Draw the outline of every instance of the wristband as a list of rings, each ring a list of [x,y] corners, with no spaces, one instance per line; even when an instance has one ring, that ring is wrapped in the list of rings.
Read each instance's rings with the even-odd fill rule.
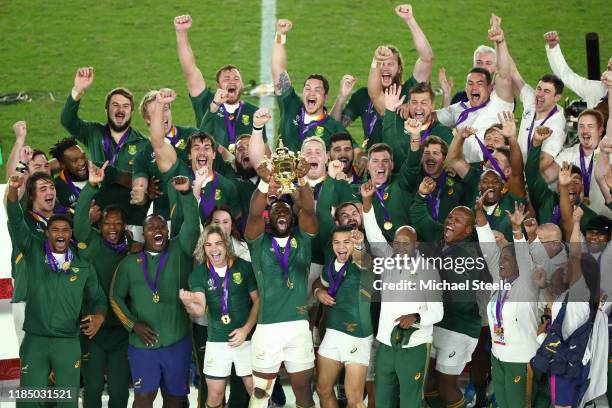
[[[265,126],[258,127],[254,125],[253,126],[253,130],[256,131],[261,131],[263,130]]]
[[[354,249],[361,252],[363,249],[363,245],[361,244],[359,245],[354,245]]]
[[[316,288],[315,288],[313,292],[313,296],[316,297],[317,291],[321,290],[322,289],[318,287]]]
[[[260,180],[258,184],[258,190],[264,194],[267,194],[268,192],[269,186],[270,185],[262,180]]]
[[[213,99],[212,103],[218,106],[219,107],[221,107],[222,104],[219,103]]]
[[[275,35],[275,43],[283,45],[286,44],[286,36],[285,34],[281,34],[277,32]]]
[[[71,96],[73,100],[77,101],[80,96],[82,96],[84,92],[79,93],[74,87],[73,87],[71,91]]]
[[[374,58],[373,59],[371,64],[371,68],[374,69],[376,69],[378,67],[379,61]]]
[[[26,168],[24,167],[22,167],[18,165],[15,169],[15,171],[19,172],[20,173],[25,174],[26,170]]]
[[[515,234],[522,233],[522,231],[520,230],[512,230],[512,233]]]
[[[506,40],[504,39],[503,39],[499,41],[494,41],[497,43],[495,44],[500,44],[504,42]]]

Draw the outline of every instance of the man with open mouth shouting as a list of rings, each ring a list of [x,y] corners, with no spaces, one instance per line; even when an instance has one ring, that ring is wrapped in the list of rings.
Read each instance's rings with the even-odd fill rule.
[[[297,95],[287,72],[287,60],[285,47],[286,35],[293,27],[291,21],[284,19],[277,20],[275,41],[272,47],[272,74],[275,91],[281,115],[279,132],[286,147],[295,152],[299,150],[301,144],[307,137],[314,136],[321,137],[329,148],[329,140],[331,135],[338,132],[346,132],[345,127],[329,115],[325,106],[328,97],[329,87],[328,80],[321,74],[310,74],[305,80],[301,98]],[[357,146],[353,142],[353,147]]]
[[[79,197],[80,192],[87,182],[88,176],[88,160],[85,153],[74,138],[66,138],[57,142],[50,150],[50,155],[58,161],[61,169],[59,173],[55,178],[55,186],[58,202],[68,209],[73,210]]]
[[[414,46],[418,54],[418,58],[414,65],[413,70],[409,78],[402,85],[403,63],[402,56],[397,48],[391,45],[378,48],[369,74],[367,87],[363,87],[354,92],[345,107],[344,104],[357,80],[356,78],[350,75],[346,75],[342,78],[338,97],[332,109],[331,115],[345,126],[349,126],[357,117],[361,116],[364,135],[363,149],[367,149],[376,143],[382,142],[382,121],[379,115],[384,115],[383,92],[393,84],[402,88],[403,94],[407,95],[409,89],[419,82],[426,82],[430,81],[433,59],[433,52],[424,34],[413,15],[412,6],[408,4],[396,6],[395,12],[407,24],[412,35]],[[383,49],[390,51],[384,54],[377,51]]]
[[[137,205],[148,205],[151,200],[153,204],[153,212],[162,215],[165,219],[170,219],[170,211],[168,199],[168,183],[160,183],[161,176],[155,160],[155,153],[152,146],[149,142],[143,151],[139,152],[134,162],[131,198],[131,203]],[[183,163],[188,163],[187,141],[190,135],[198,132],[197,128],[177,125],[173,123],[171,104],[166,104],[163,109],[164,141],[174,147],[177,155]],[[140,113],[149,129],[152,122],[151,107],[155,102],[158,90],[151,90],[142,98],[139,108]]]
[[[476,129],[476,134],[466,140],[464,147],[465,158],[469,163],[483,161],[484,147],[483,140],[485,131],[497,121],[497,114],[506,111],[513,111],[513,95],[511,69],[511,62],[503,32],[499,24],[494,22],[489,31],[489,40],[497,42],[497,74],[493,85],[491,74],[488,70],[478,67],[472,68],[468,74],[465,88],[468,99],[468,103],[460,102],[436,111],[437,117],[442,124],[459,129],[467,127]]]
[[[240,201],[234,182],[213,170],[213,164],[216,154],[216,143],[210,134],[199,132],[191,135],[188,139],[186,148],[190,162],[190,166],[179,160],[175,149],[164,141],[163,118],[164,106],[172,102],[176,96],[173,90],[161,89],[156,96],[156,103],[150,107],[152,113],[151,134],[151,142],[155,155],[155,159],[162,178],[162,184],[174,179],[181,179],[193,181],[194,193],[198,198],[200,206],[200,222],[204,225],[215,204],[224,204],[230,207],[235,217],[240,217],[241,213]],[[176,234],[186,216],[185,212],[177,198],[177,193],[172,189],[168,189],[168,195],[172,217],[172,237]]]
[[[435,375],[431,375],[427,383],[427,398],[430,406],[440,406],[440,399],[448,406],[465,406],[464,397],[457,383],[457,379],[467,363],[471,361],[473,352],[477,345],[481,329],[481,321],[477,299],[477,292],[470,286],[473,280],[482,280],[488,272],[484,264],[478,264],[479,251],[473,243],[472,235],[475,222],[473,212],[465,206],[455,207],[443,222],[436,221],[429,215],[427,207],[427,196],[435,190],[436,182],[431,178],[426,176],[421,183],[411,209],[414,228],[423,241],[433,243],[422,249],[426,256],[434,258],[443,258],[444,262],[439,270],[440,278],[448,283],[462,284],[466,285],[466,290],[444,290],[443,295],[444,317],[433,329],[433,346],[431,352],[431,373],[435,369]],[[454,262],[446,263],[449,258],[464,262],[470,258],[474,261],[468,266],[467,261],[463,270],[454,267]]]
[[[305,177],[310,168],[303,157],[297,169],[298,187],[292,196],[297,212],[296,216],[289,202],[280,197],[280,186],[273,176],[273,171],[267,162],[260,163],[257,169],[261,179],[252,199],[245,233],[260,294],[260,303],[257,327],[252,339],[253,394],[249,406],[257,408],[266,407],[282,362],[289,373],[297,407],[314,407],[310,386],[314,368],[314,354],[312,338],[308,322],[308,304],[307,297],[308,273],[311,260],[311,242],[318,230],[313,194]],[[269,215],[270,233],[265,231],[266,227],[263,213],[268,205],[268,198],[274,198],[268,209]]]
[[[180,202],[185,212],[178,235],[170,239],[166,219],[154,213],[146,218],[144,224],[144,248],[140,252],[126,256],[117,268],[111,286],[110,297],[111,305],[119,320],[129,333],[128,352],[136,407],[151,407],[160,387],[165,407],[180,407],[189,391],[189,367],[191,360],[190,320],[179,298],[179,290],[187,288],[189,274],[194,266],[192,256],[199,233],[199,225],[197,221],[197,204],[187,179],[172,180],[172,186],[178,193]]]
[[[384,97],[385,111],[383,121],[383,128],[382,141],[392,147],[395,162],[402,163],[408,155],[408,142],[413,134],[418,134],[421,146],[429,136],[436,136],[449,145],[452,140],[452,134],[450,129],[439,122],[432,115],[435,95],[429,83],[419,83],[409,89],[408,98],[408,111],[409,117],[406,121],[396,113],[396,109],[400,106],[405,97],[400,95],[402,89],[395,85],[392,85],[384,91]]]
[[[187,34],[192,25],[192,17],[188,15],[182,15],[174,18],[174,26],[176,34],[178,56],[187,84],[191,101],[195,114],[196,125],[199,129],[212,135],[218,144],[226,148],[236,143],[239,135],[249,133],[252,126],[254,113],[258,108],[254,105],[242,99],[243,83],[240,71],[236,66],[229,64],[220,68],[216,74],[217,91],[213,93],[207,86],[201,71],[196,64],[194,55]]]
[[[72,225],[70,218],[62,214],[51,215],[47,221],[44,237],[36,234],[27,226],[18,198],[18,189],[23,181],[22,174],[9,177],[7,203],[8,225],[13,244],[23,255],[27,263],[27,271],[23,271],[27,280],[25,321],[23,328],[26,334],[20,349],[20,386],[30,388],[44,388],[48,386],[49,371],[54,371],[56,387],[78,389],[81,363],[81,348],[79,342],[79,325],[85,335],[91,338],[96,335],[105,318],[107,300],[99,284],[94,267],[71,247]],[[75,398],[71,406],[77,407],[79,399]],[[82,308],[87,314],[80,320]]]
[[[137,153],[143,150],[147,143],[147,139],[138,131],[131,127],[131,118],[134,107],[133,96],[131,92],[124,88],[115,88],[106,95],[105,106],[107,122],[103,123],[83,120],[79,118],[78,113],[81,98],[87,89],[92,85],[94,78],[94,69],[90,67],[78,68],[74,81],[74,85],[61,113],[61,123],[67,131],[87,148],[89,159],[99,164],[109,160],[109,165],[129,174],[129,181],[124,179],[122,183],[104,184],[97,203],[102,210],[109,204],[119,205],[126,215],[126,221],[136,240],[142,240],[142,224],[147,212],[147,207],[130,205],[131,172]]]
[[[222,407],[225,395],[226,383],[234,365],[237,376],[241,377],[250,395],[253,388],[251,361],[251,334],[256,323],[259,305],[259,296],[251,264],[237,257],[232,248],[230,238],[219,225],[210,224],[203,231],[198,241],[194,255],[197,265],[189,276],[190,291],[181,290],[179,296],[189,314],[195,317],[200,317],[206,314],[208,318],[208,333],[205,352],[203,373],[206,377],[208,393],[206,407]],[[232,393],[237,391],[232,385]]]
[[[91,262],[95,269],[101,286],[108,297],[113,274],[120,262],[128,255],[132,241],[126,233],[125,217],[120,207],[112,205],[107,206],[102,213],[99,230],[92,227],[89,218],[89,208],[105,177],[104,172],[108,163],[104,164],[102,168],[98,168],[90,162],[88,168],[88,182],[83,188],[76,204],[74,219],[74,234],[80,254]],[[130,379],[127,350],[128,344],[128,335],[114,312],[110,311],[110,305],[106,305],[109,311],[103,325],[95,336],[91,339],[81,336],[82,356],[82,372],[84,380],[84,406],[88,408],[100,407],[105,380],[104,371],[108,384],[109,406],[126,407],[129,395],[128,387]]]

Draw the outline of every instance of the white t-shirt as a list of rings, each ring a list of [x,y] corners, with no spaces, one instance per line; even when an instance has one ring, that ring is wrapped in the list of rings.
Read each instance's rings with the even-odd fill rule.
[[[593,171],[591,175],[589,196],[590,202],[589,207],[598,214],[606,215],[607,217],[612,218],[612,212],[606,205],[605,201],[595,177],[595,166],[600,154],[599,147],[594,151],[593,166]],[[558,165],[562,166],[563,162],[566,161],[580,168],[580,155],[579,151],[580,143],[573,146],[562,150],[555,160]],[[590,155],[585,157],[585,166],[588,170],[592,155]]]
[[[536,113],[535,108],[535,93],[533,88],[526,83],[521,90],[520,97],[523,104],[524,108],[518,134],[518,141],[522,154],[524,163],[526,163],[528,151],[528,137],[531,124]],[[566,122],[562,107],[556,105],[558,111],[545,121],[544,125],[552,130],[552,135],[542,143],[542,151],[550,155],[555,159],[562,149],[566,139],[566,130],[565,132]],[[535,132],[535,127],[541,126],[546,116],[538,120],[536,119],[534,123],[534,129],[531,136],[533,141],[533,136]]]
[[[463,147],[465,160],[470,163],[483,161],[483,157],[481,149],[478,143],[475,139],[477,136],[484,144],[484,133],[492,124],[499,123],[498,114],[504,111],[513,111],[514,106],[514,102],[507,102],[498,97],[494,90],[490,96],[490,100],[487,106],[478,110],[471,112],[466,120],[459,124],[458,129],[469,127],[477,129],[477,134],[466,139]],[[444,125],[453,128],[464,109],[460,102],[436,111],[438,121]],[[470,108],[469,102],[465,104]]]

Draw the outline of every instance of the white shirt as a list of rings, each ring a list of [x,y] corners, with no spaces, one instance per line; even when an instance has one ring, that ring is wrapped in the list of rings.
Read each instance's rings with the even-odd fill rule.
[[[73,180],[74,185],[80,189],[82,190],[88,182],[89,181],[75,181]]]
[[[507,102],[498,97],[494,90],[490,96],[490,100],[487,106],[470,113],[467,119],[461,123],[457,129],[461,129],[467,127],[475,128],[477,131],[476,135],[472,135],[466,139],[463,147],[465,159],[469,163],[482,161],[483,157],[481,149],[475,137],[478,137],[484,144],[484,133],[492,124],[499,123],[498,114],[504,111],[513,111],[514,106],[514,102]],[[453,128],[464,109],[460,102],[436,111],[438,121],[444,125]],[[470,108],[469,102],[465,104]]]
[[[247,245],[244,241],[238,240],[232,236],[231,241],[234,252],[236,256],[248,262],[251,262],[250,252]]]
[[[534,266],[529,251],[528,244],[523,236],[520,240],[514,239],[514,247],[519,271],[519,275],[512,283],[501,311],[503,334],[504,332],[504,344],[492,341],[492,352],[495,357],[504,362],[527,363],[535,354],[539,346],[536,340],[539,320],[538,309],[538,288],[533,279]],[[499,260],[501,252],[488,222],[485,226],[476,228],[481,248],[494,283],[500,282],[499,267]],[[494,331],[497,323],[496,304],[500,291],[495,291],[492,296],[487,306],[488,321],[493,340],[496,338]]]
[[[60,267],[61,269],[62,264],[65,262],[66,258],[66,253],[58,253],[52,252],[52,254],[55,259]]]
[[[536,115],[535,106],[536,98],[534,90],[531,86],[525,84],[521,90],[520,95],[524,108],[518,134],[518,143],[523,156],[523,163],[526,163],[528,152],[528,140],[529,130],[534,117]],[[552,135],[542,143],[542,151],[555,158],[562,149],[566,139],[566,121],[564,115],[562,106],[556,105],[557,111],[548,119],[544,125],[552,130]],[[535,133],[535,128],[541,125],[547,115],[540,119],[536,119],[534,123],[534,128],[531,134],[532,140]]]
[[[592,155],[587,156],[584,158],[586,170],[588,170],[591,159],[594,153],[593,166],[593,171],[591,175],[589,196],[590,202],[589,207],[598,214],[606,215],[607,217],[612,218],[612,212],[606,205],[605,201],[595,177],[595,166],[600,154],[599,148],[597,148]],[[579,153],[580,144],[579,143],[571,147],[562,150],[555,160],[558,165],[562,166],[563,162],[566,161],[580,168],[580,151]]]
[[[412,333],[409,342],[404,348],[408,348],[427,343],[431,343],[433,339],[433,325],[443,319],[443,307],[441,294],[432,291],[420,290],[405,290],[399,291],[381,290],[381,309],[377,336],[377,340],[386,345],[391,347],[391,334],[394,328],[398,324],[395,320],[403,315],[417,313],[420,317],[420,323],[413,326],[418,329]],[[377,223],[374,211],[372,208],[369,212],[365,212],[363,221],[368,241],[373,254],[381,257],[393,256],[393,249],[387,243]],[[417,283],[421,280],[439,280],[439,273],[434,267],[428,267],[415,270],[386,270],[376,279],[381,278],[383,283],[396,283],[406,280],[412,281]],[[413,258],[417,265],[423,265],[422,260],[418,254]]]
[[[232,104],[231,105],[226,103],[223,105],[225,106],[225,110],[230,114],[233,114],[238,108],[240,103]]]
[[[607,87],[600,80],[590,80],[580,76],[573,72],[564,58],[559,45],[551,49],[545,44],[545,48],[549,64],[554,74],[560,78],[566,86],[587,102],[587,108],[594,108],[608,93]]]

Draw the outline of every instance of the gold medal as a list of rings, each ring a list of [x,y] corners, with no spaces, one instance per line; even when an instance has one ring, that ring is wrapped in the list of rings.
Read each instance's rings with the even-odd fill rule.
[[[228,146],[228,150],[231,154],[235,154],[236,149],[236,145],[233,143]]]
[[[160,299],[160,297],[158,293],[159,292],[154,292],[153,295],[153,302],[155,303],[159,303]]]
[[[71,269],[70,268],[71,263],[69,261],[65,261],[62,265],[62,269],[65,270]]]
[[[288,278],[287,282],[287,286],[289,289],[293,289],[294,285],[293,282],[291,282]]]
[[[366,139],[363,140],[362,144],[362,148],[364,149],[366,148],[369,141],[370,140],[366,138]]]
[[[386,230],[390,230],[393,226],[392,222],[390,221],[385,221],[384,224],[384,229]]]
[[[75,275],[72,275],[69,279],[70,282],[74,282],[79,278]]]
[[[223,324],[228,325],[231,321],[231,319],[229,315],[227,314],[223,315],[222,314],[221,320]]]

